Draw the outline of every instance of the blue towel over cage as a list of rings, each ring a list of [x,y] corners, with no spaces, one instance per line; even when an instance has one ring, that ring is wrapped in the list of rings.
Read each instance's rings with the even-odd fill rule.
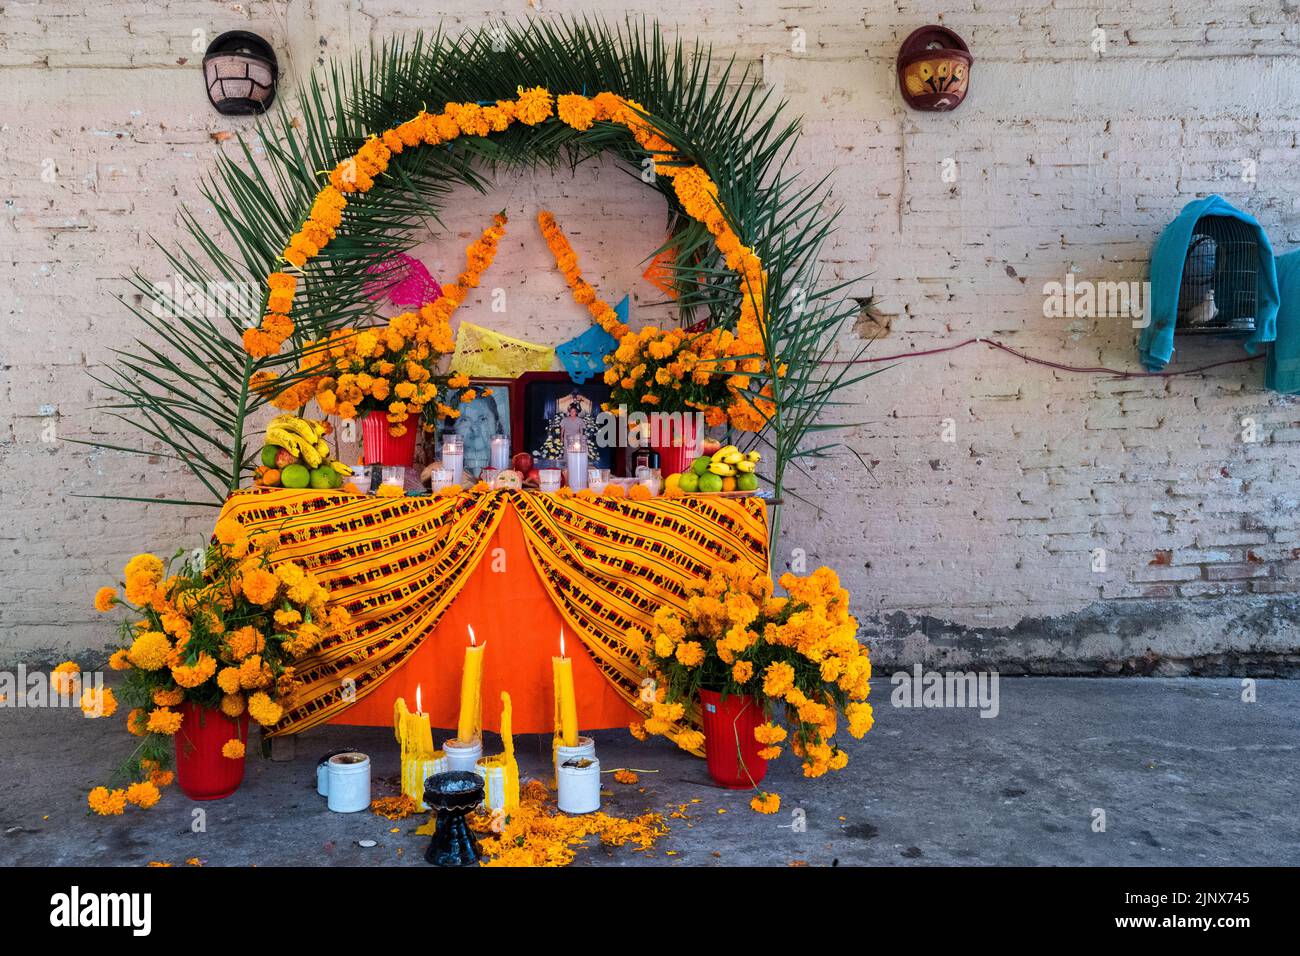
[[[1235,336],[1241,339],[1246,350],[1254,355],[1275,338],[1279,300],[1277,276],[1271,244],[1264,230],[1251,215],[1235,208],[1218,194],[1188,203],[1157,240],[1151,258],[1150,321],[1139,340],[1142,365],[1149,371],[1164,370],[1173,353],[1175,334]]]

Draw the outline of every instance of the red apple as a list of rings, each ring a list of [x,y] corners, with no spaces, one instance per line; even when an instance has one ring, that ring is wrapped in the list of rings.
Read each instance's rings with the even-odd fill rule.
[[[534,460],[532,455],[525,451],[521,451],[514,454],[512,458],[512,469],[526,475],[534,468]]]
[[[287,466],[299,462],[298,457],[294,455],[286,449],[281,449],[276,455],[276,468],[282,470]]]
[[[719,440],[712,438],[706,438],[702,440],[700,454],[704,455],[711,456],[721,449],[722,445]]]

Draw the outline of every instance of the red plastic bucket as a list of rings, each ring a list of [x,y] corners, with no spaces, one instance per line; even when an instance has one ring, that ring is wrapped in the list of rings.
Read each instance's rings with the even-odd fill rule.
[[[695,415],[691,413],[684,413],[680,419],[666,416],[658,422],[658,437],[660,444],[652,445],[653,450],[658,454],[660,471],[663,476],[685,472],[700,453],[697,449],[698,441]]]
[[[379,464],[397,467],[413,467],[416,443],[419,435],[419,415],[413,414],[406,419],[406,433],[399,437],[390,436],[387,412],[376,410],[370,412],[363,420],[363,453],[365,465]]]
[[[731,695],[724,700],[719,692],[701,689],[699,693],[708,772],[717,785],[730,789],[750,789],[762,781],[766,773],[767,761],[757,754],[762,745],[754,739],[754,729],[765,722],[762,709],[757,700],[749,696]]]
[[[246,712],[236,719],[229,718],[219,710],[203,707],[187,701],[177,708],[184,719],[174,738],[177,784],[185,794],[195,800],[214,800],[230,796],[241,785],[245,767],[245,758],[231,759],[222,755],[222,746],[234,737],[247,745],[249,718]]]

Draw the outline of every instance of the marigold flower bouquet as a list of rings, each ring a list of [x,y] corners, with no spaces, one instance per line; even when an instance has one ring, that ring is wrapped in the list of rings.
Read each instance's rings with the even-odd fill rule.
[[[754,698],[765,719],[753,721],[753,741],[739,741],[742,752],[755,743],[757,758],[766,761],[780,756],[783,742],[801,759],[804,776],[817,777],[847,765],[848,755],[834,741],[843,717],[850,735],[860,739],[874,722],[869,702],[871,667],[867,651],[856,638],[858,623],[849,612],[849,596],[834,571],[824,566],[805,578],[786,573],[778,581],[786,595],[775,595],[771,579],[746,561],[720,565],[708,579],[692,586],[685,610],[663,608],[656,612],[650,634],[635,634],[642,668],[653,681],[653,699],[643,703],[646,720],[632,728],[634,735],[665,734],[686,749],[697,750],[701,742],[699,732],[678,727],[702,693]],[[777,795],[761,793],[752,801],[756,811],[773,813],[780,803]],[[724,742],[734,749],[737,741]]]
[[[312,651],[325,639],[350,628],[350,616],[341,606],[327,607],[329,592],[308,569],[292,561],[271,561],[279,541],[273,532],[249,537],[236,520],[228,518],[218,522],[212,542],[200,553],[181,559],[181,551],[166,564],[153,554],[139,554],[125,565],[122,592],[107,586],[97,592],[94,606],[103,613],[124,606],[134,618],[120,624],[121,646],[110,656],[109,667],[126,673],[119,692],[127,708],[126,729],[142,741],[120,771],[132,782],[126,790],[95,789],[88,798],[91,809],[102,814],[120,814],[128,801],[145,808],[158,800],[158,788],[172,782],[168,768],[174,748],[186,790],[182,752],[197,728],[187,728],[187,713],[204,720],[204,712],[246,724],[247,718],[268,729],[279,722],[295,691],[294,661]],[[101,691],[108,699],[82,703],[87,714],[110,716],[118,709],[111,689]],[[220,745],[223,758],[242,763],[246,741],[233,734]]]

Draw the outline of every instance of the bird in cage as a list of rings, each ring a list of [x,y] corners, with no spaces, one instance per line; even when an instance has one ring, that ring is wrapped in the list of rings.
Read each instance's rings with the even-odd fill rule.
[[[1213,289],[1207,289],[1201,301],[1191,306],[1186,313],[1186,323],[1192,327],[1202,327],[1210,325],[1218,314],[1218,309],[1215,303],[1214,293]]]

